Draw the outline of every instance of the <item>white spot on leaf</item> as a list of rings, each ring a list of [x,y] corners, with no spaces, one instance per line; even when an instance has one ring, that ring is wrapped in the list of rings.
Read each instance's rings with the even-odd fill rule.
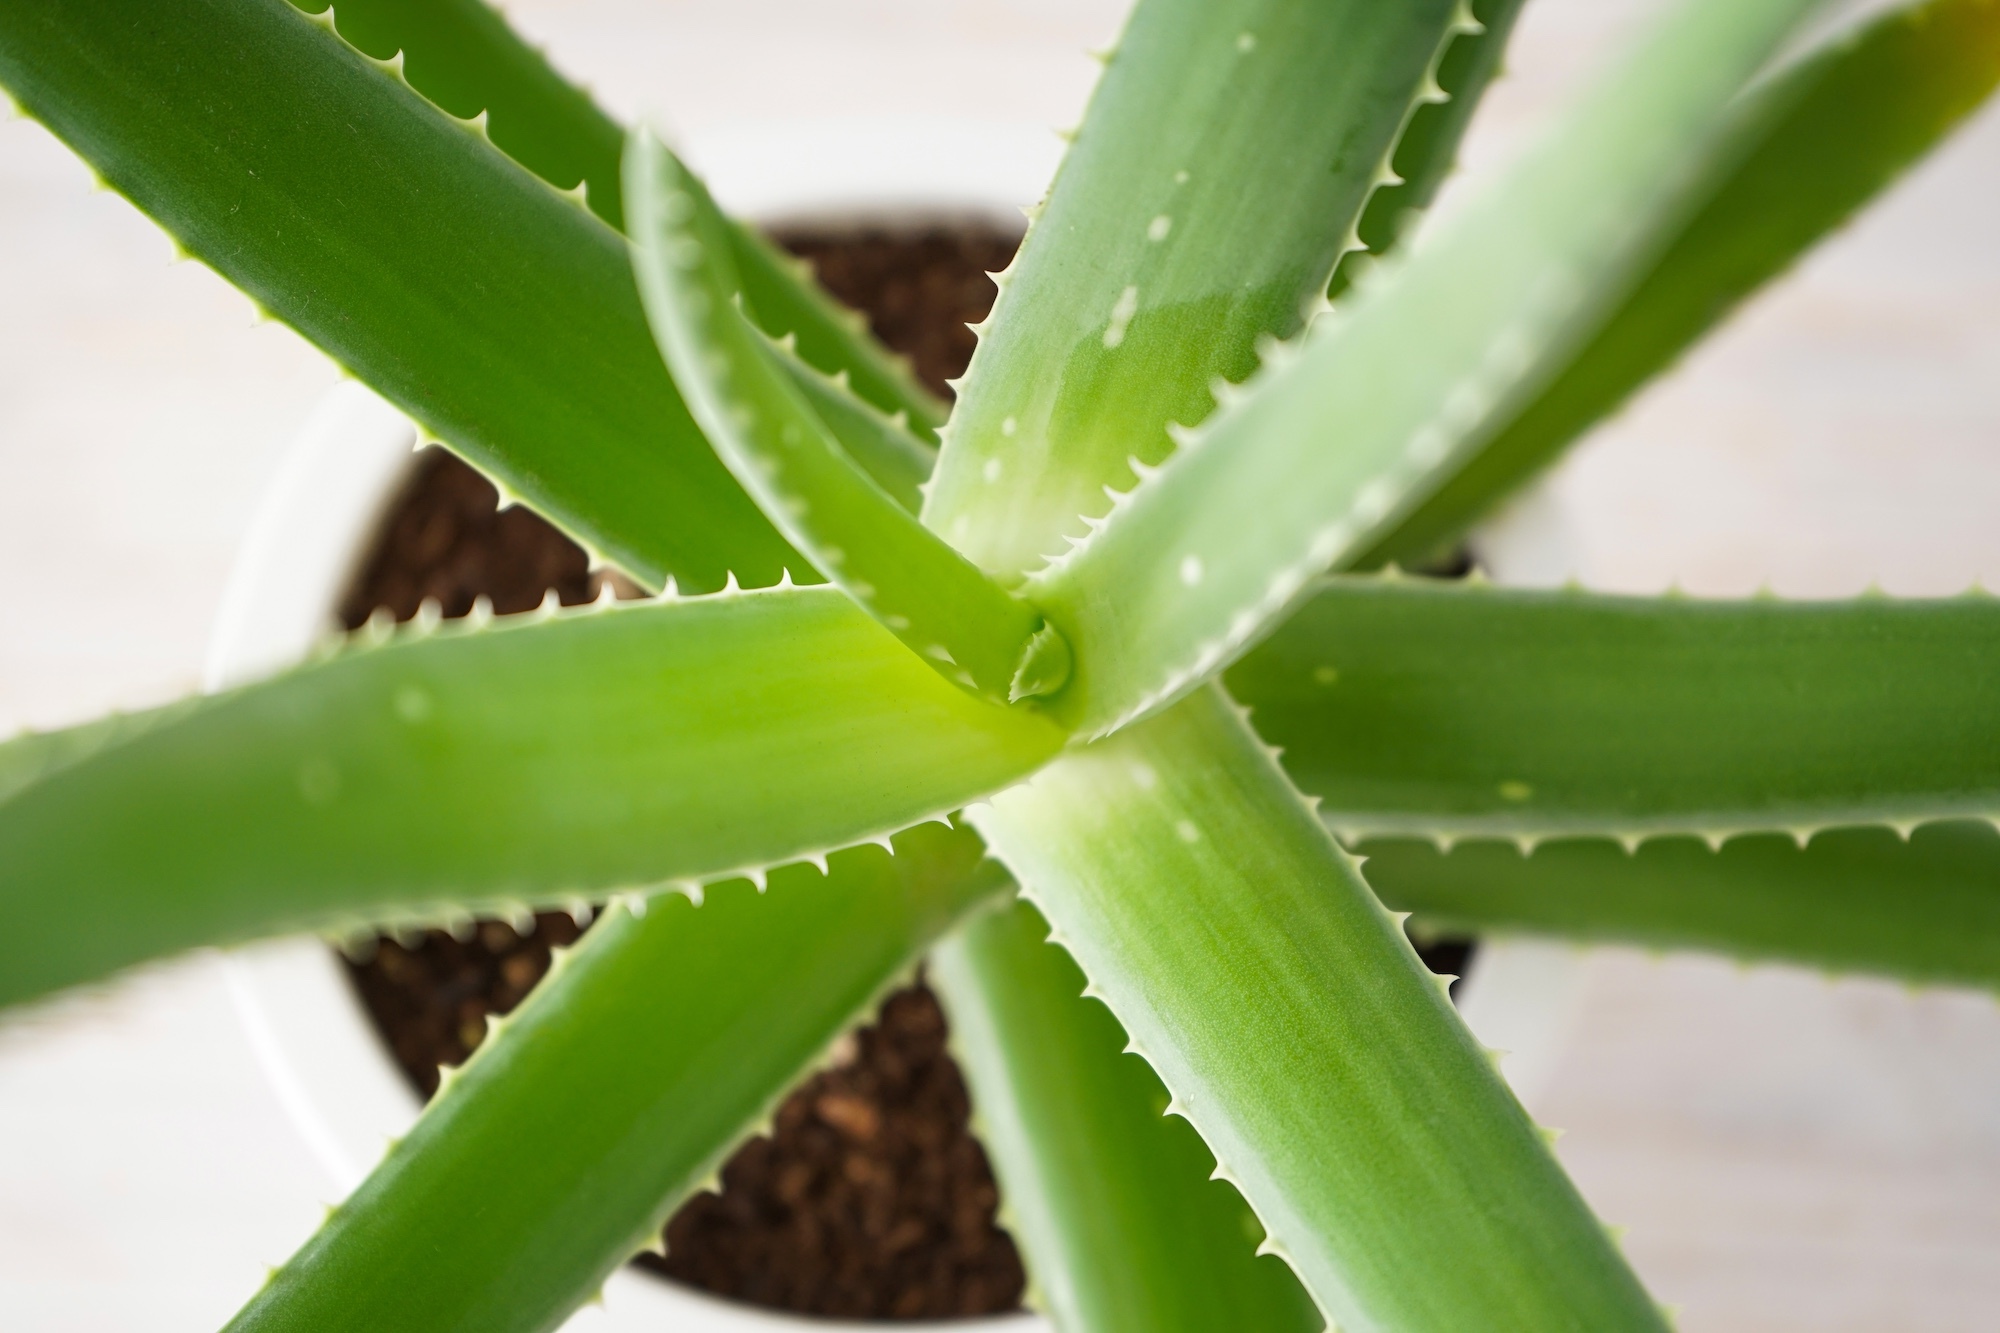
[[[1179,575],[1184,585],[1191,587],[1198,585],[1202,580],[1205,572],[1203,563],[1197,555],[1188,555],[1180,562]]]
[[[1147,229],[1148,240],[1156,243],[1164,240],[1170,232],[1172,227],[1172,218],[1168,215],[1162,214],[1157,216],[1152,220]]]
[[[1136,286],[1127,285],[1122,291],[1111,312],[1110,321],[1103,335],[1103,346],[1108,349],[1115,349],[1123,342],[1127,328],[1138,307],[1138,290]]]

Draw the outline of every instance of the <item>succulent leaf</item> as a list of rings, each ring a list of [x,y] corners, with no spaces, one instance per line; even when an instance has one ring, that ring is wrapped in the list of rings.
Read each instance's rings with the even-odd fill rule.
[[[893,857],[870,846],[832,855],[825,880],[805,866],[776,872],[763,894],[741,880],[713,887],[699,906],[678,896],[653,902],[643,913],[615,904],[518,1009],[499,1023],[376,1170],[230,1324],[229,1329],[479,1330],[483,1333],[531,1333],[554,1328],[621,1263],[658,1237],[667,1216],[717,1170],[749,1126],[767,1118],[787,1088],[945,927],[1007,883],[970,832],[929,826],[898,836]]]
[[[1390,5],[1353,0],[1300,5],[1277,0],[1147,0],[1131,16],[1045,203],[1007,274],[959,395],[925,521],[997,578],[1012,582],[1107,510],[1106,486],[1122,489],[1172,450],[1171,428],[1200,420],[1213,406],[1213,384],[1244,379],[1256,366],[1256,340],[1295,334],[1308,304],[1317,304],[1369,196],[1387,177],[1387,159],[1445,45],[1471,19],[1458,0],[1418,0]]]
[[[1197,6],[1167,2],[1140,5],[1054,191],[1003,286],[950,428],[926,518],[1002,576],[1095,524],[1106,490],[1147,474],[1169,447],[1168,427],[1205,416],[1218,393],[1257,363],[1259,338],[1297,328],[1303,306],[1320,304],[1327,276],[1373,192],[1394,179],[1386,161],[1403,129],[1437,97],[1433,79],[1449,46],[1479,26],[1463,6]],[[1129,1211],[1141,1200],[1111,1193],[1066,1213],[1028,1207],[1015,1214],[1041,1287],[1085,1298],[1115,1289],[1123,1274],[1103,1272],[1077,1244],[1090,1217]],[[1046,1038],[1022,1018],[1028,998],[1011,993],[1007,969],[989,959],[982,1013],[1006,1048],[1028,1051]],[[1091,1138],[1117,1138],[1130,1152],[1154,1140],[1153,1126],[1130,1098],[1091,1106]],[[988,1051],[982,1099],[1046,1107],[1054,1090]],[[1134,1226],[1118,1242],[1133,1265],[1171,1267],[1181,1232]],[[1134,281],[1116,278],[1136,247],[1150,274],[1144,288],[1185,295],[1149,316]],[[1197,175],[1208,190],[1170,213],[1147,198],[1162,183],[1191,188]],[[1015,1159],[1015,1177],[1034,1181],[1062,1146]],[[1219,1258],[1179,1277],[1182,1285],[1216,1281],[1231,1268]],[[1018,389],[1043,405],[1017,416],[1006,395]],[[1459,117],[1432,142],[1439,161],[1446,159]],[[1077,292],[1098,292],[1106,318]],[[1182,1302],[1198,1317],[1207,1301],[1187,1296]],[[1095,1078],[1117,1085],[1117,1070],[1097,1068]],[[1080,1071],[1088,1044],[1073,1046]]]
[[[1437,64],[1434,79],[1441,98],[1423,101],[1413,112],[1396,145],[1390,165],[1396,179],[1375,190],[1354,232],[1363,248],[1344,254],[1329,286],[1329,299],[1337,299],[1365,270],[1414,231],[1423,211],[1428,209],[1456,165],[1458,147],[1488,84],[1499,74],[1508,41],[1525,0],[1473,0],[1468,6],[1472,22],[1462,21]]]
[[[378,61],[400,56],[403,77],[425,97],[461,121],[482,116],[486,134],[495,146],[562,191],[583,187],[589,209],[614,228],[624,227],[621,163],[625,132],[585,90],[567,81],[544,54],[516,35],[500,12],[481,0],[344,0],[332,11],[339,36]],[[752,316],[773,338],[793,334],[806,361],[828,374],[847,371],[858,394],[885,412],[907,411],[918,432],[929,436],[944,419],[944,408],[895,360],[858,328],[852,315],[802,274],[798,266],[747,228],[725,222]],[[311,13],[327,10],[326,4],[294,0]]]
[[[486,135],[502,151],[558,189],[568,191],[584,185],[590,209],[612,227],[622,226],[618,163],[624,134],[587,92],[564,79],[538,50],[521,40],[498,10],[480,0],[338,0],[293,0],[303,12],[328,15],[341,39],[376,61],[400,60],[403,79],[435,105],[463,122],[483,116]]]
[[[1264,1232],[1236,1190],[1213,1177],[1214,1159],[1189,1124],[1164,1114],[1169,1095],[1146,1062],[1124,1051],[1126,1035],[1064,951],[1050,943],[1048,923],[1025,902],[974,917],[932,952],[928,974],[950,1016],[955,1048],[974,1096],[979,1132],[1002,1187],[1004,1221],[1025,1250],[1035,1303],[1061,1328],[1106,1333],[1206,1333],[1251,1328],[1267,1333],[1320,1333],[1325,1321],[1283,1262],[1252,1249]]]
[[[1901,831],[1884,827],[1765,833],[1732,838],[1713,849],[1699,836],[1659,838],[1628,849],[1602,839],[1558,839],[1525,853],[1513,844],[1473,840],[1444,851],[1427,842],[1375,838],[1359,845],[1370,881],[1391,908],[1417,913],[1417,925],[1438,930],[1529,933],[1663,949],[1694,949],[1809,966],[1830,972],[1873,973],[1913,983],[2000,989],[2000,834],[1989,821],[1946,821]]]
[[[833,588],[783,589],[496,619],[485,628],[417,631],[222,696],[46,777],[0,805],[0,1002],[15,1001],[175,950],[290,930],[349,926],[705,882],[811,856],[935,818],[1032,770],[1061,747],[1063,734],[1030,712],[985,704],[942,680]]]
[[[628,157],[627,192],[637,272],[659,345],[685,398],[719,456],[775,526],[854,599],[946,677],[989,698],[1006,701],[1026,679],[1037,694],[1061,687],[1067,671],[1022,675],[1030,643],[1045,633],[1040,614],[1000,587],[902,507],[842,446],[739,307],[739,289],[718,214],[699,203],[700,187],[650,132],[635,134]]]
[[[1746,298],[1873,198],[1981,105],[2000,79],[2000,5],[1991,0],[1927,0],[1898,6],[1867,24],[1841,31],[1748,91],[1732,117],[1733,150],[1718,157],[1693,192],[1700,202],[1619,306],[1548,384],[1530,395],[1475,457],[1351,562],[1358,567],[1425,560],[1560,454],[1561,450],[1723,320]]]
[[[177,720],[201,705],[198,699],[187,699],[162,707],[135,712],[111,714],[73,727],[40,732],[25,731],[0,744],[0,803],[42,780],[169,721]]]
[[[835,438],[844,452],[905,510],[914,515],[921,510],[923,488],[935,467],[936,450],[909,429],[906,417],[890,417],[856,395],[845,377],[828,377],[795,356],[785,344],[767,344],[764,352],[792,378],[812,412]]]
[[[810,278],[808,268],[747,227],[726,222],[747,313],[772,338],[792,337],[798,357],[827,375],[846,374],[854,394],[889,416],[901,415],[914,433],[933,448],[950,410],[916,379],[906,363],[877,344],[860,317],[840,304]]]
[[[164,0],[135,17],[111,0],[55,0],[0,12],[0,84],[176,240],[514,493],[649,587],[719,588],[730,571],[752,586],[776,582],[782,569],[809,572],[715,459],[681,402],[648,334],[622,237],[283,0]]]
[[[1424,1328],[1664,1328],[1658,1313],[1386,911],[1219,689],[1206,689],[1116,736],[1066,756],[967,814],[1078,962],[1233,1182],[1331,1321],[1344,1330]]]
[[[1226,676],[1299,787],[1322,798],[1325,819],[1345,840],[1378,835],[1532,838],[1593,833],[1627,839],[1670,831],[1705,835],[2000,814],[2000,685],[1989,668],[2000,656],[2000,600],[1982,596],[1913,600],[1866,597],[1841,602],[1721,601],[1502,590],[1483,583],[1345,576],[1324,580],[1300,612]]]
[[[1683,193],[1713,154],[1727,150],[1731,99],[1818,0],[1699,0],[1678,8],[1495,187],[1469,203],[1413,252],[1389,259],[1295,348],[1267,357],[1266,372],[1192,435],[1161,471],[1134,488],[1080,547],[1029,578],[1023,589],[1072,643],[1078,668],[1053,709],[1082,734],[1101,735],[1180,696],[1235,658],[1295,606],[1314,575],[1347,562],[1482,446],[1511,404],[1557,366],[1634,279],[1684,205]]]

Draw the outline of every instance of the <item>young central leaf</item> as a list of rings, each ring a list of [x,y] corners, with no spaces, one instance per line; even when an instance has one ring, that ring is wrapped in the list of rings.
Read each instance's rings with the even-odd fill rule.
[[[771,344],[745,317],[727,240],[699,193],[702,188],[656,138],[641,131],[627,150],[627,198],[636,269],[648,313],[667,364],[717,454],[774,525],[840,587],[949,679],[989,698],[1016,700],[1057,690],[1068,677],[1068,648],[1032,607],[1010,595],[923,525],[844,450],[786,366],[787,353]]]

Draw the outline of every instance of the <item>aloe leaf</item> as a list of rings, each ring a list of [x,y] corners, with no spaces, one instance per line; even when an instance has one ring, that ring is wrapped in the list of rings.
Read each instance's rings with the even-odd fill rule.
[[[195,698],[160,707],[136,712],[111,714],[77,726],[44,732],[23,732],[0,744],[0,803],[53,774],[114,747],[161,724],[181,718],[201,704]]]
[[[762,896],[741,880],[714,887],[700,907],[680,898],[656,899],[643,914],[615,906],[552,970],[520,1009],[499,1023],[379,1167],[229,1325],[231,1329],[471,1330],[516,1333],[553,1329],[622,1261],[657,1238],[672,1209],[710,1179],[750,1124],[768,1116],[791,1082],[943,928],[1006,883],[970,833],[931,826],[898,836],[894,857],[868,847],[834,855],[826,881],[805,867],[780,871]]]
[[[1404,578],[1340,577],[1324,581],[1299,613],[1226,677],[1301,789],[1322,797],[1327,821],[1346,840],[1378,834],[1536,838],[1581,832],[1628,838],[1670,830],[1716,837],[1747,830],[1810,831],[1830,825],[2000,815],[2000,685],[1988,667],[2000,656],[2000,602],[1985,594],[1902,601],[1875,595],[1842,602],[1715,601],[1502,590],[1487,585]]]
[[[850,381],[841,375],[827,377],[792,354],[786,343],[766,347],[767,354],[793,379],[811,412],[835,438],[843,452],[904,510],[915,515],[921,510],[922,491],[935,466],[936,450],[911,431],[906,414],[887,416],[852,392]]]
[[[1107,741],[1073,752],[968,815],[1072,953],[1216,1157],[1328,1317],[1344,1330],[1423,1328],[1663,1328],[1659,1315],[1388,914],[1219,689],[1209,689]]]
[[[807,363],[829,375],[845,373],[853,393],[884,413],[903,416],[912,431],[933,447],[950,410],[916,379],[906,359],[888,351],[873,339],[862,316],[844,307],[814,281],[808,264],[784,252],[748,228],[727,223],[735,266],[748,313],[771,337],[791,337],[797,354]]]
[[[561,190],[585,189],[589,209],[613,227],[623,227],[619,161],[625,134],[585,90],[570,83],[510,27],[501,12],[480,0],[340,0],[336,6],[321,0],[293,0],[303,12],[331,15],[340,38],[375,60],[385,62],[399,58],[404,79],[429,100],[461,121],[484,116],[484,129],[493,143],[517,162]]]
[[[682,392],[720,457],[773,523],[855,600],[947,677],[990,698],[1020,697],[1024,655],[1042,627],[1040,614],[1005,591],[896,502],[844,449],[812,409],[803,391],[738,307],[738,288],[726,241],[712,214],[697,203],[700,188],[657,140],[644,130],[633,137],[628,162],[628,194],[634,238],[634,261],[659,344]],[[1061,672],[1042,689],[1061,685]]]
[[[0,84],[183,246],[315,343],[516,495],[525,498],[596,553],[653,587],[674,575],[689,589],[719,588],[731,571],[747,584],[773,583],[787,566],[805,575],[805,562],[779,538],[705,445],[652,346],[621,236],[283,0],[162,0],[135,16],[114,0],[52,0],[0,11]]]
[[[0,806],[0,999],[10,1002],[182,948],[304,928],[336,929],[362,920],[421,919],[710,880],[873,838],[944,813],[1033,769],[1061,746],[1062,733],[1029,712],[984,704],[942,680],[833,588],[786,589],[497,620],[485,629],[409,634],[224,695],[17,792]]]
[[[1405,238],[1431,203],[1456,165],[1458,146],[1489,83],[1499,73],[1506,45],[1525,0],[1472,0],[1470,7],[1477,28],[1462,26],[1439,62],[1433,79],[1444,98],[1424,101],[1412,115],[1394,150],[1391,168],[1398,180],[1384,184],[1370,199],[1355,231],[1363,248],[1344,254],[1329,286],[1329,297],[1336,300],[1365,270]]]
[[[1390,5],[1357,0],[1146,0],[1133,13],[1046,202],[1005,276],[955,408],[925,520],[996,577],[1012,580],[1086,530],[1083,520],[1106,512],[1105,486],[1130,484],[1129,458],[1155,465],[1172,449],[1168,428],[1208,414],[1214,380],[1240,380],[1254,368],[1256,339],[1295,333],[1308,303],[1317,304],[1370,194],[1387,179],[1390,152],[1427,83],[1451,36],[1474,24],[1460,0],[1418,0]]]
[[[2000,9],[1987,0],[1930,0],[1902,6],[1858,28],[1844,31],[1748,93],[1733,117],[1734,152],[1720,157],[1693,192],[1701,202],[1618,308],[1551,381],[1520,404],[1479,454],[1352,562],[1361,567],[1427,558],[1559,454],[1561,450],[1730,314],[1736,306],[1880,192],[1984,101],[2000,78]]]
[[[1700,0],[1677,9],[1498,184],[1458,212],[1414,251],[1385,260],[1358,290],[1318,321],[1300,348],[1272,349],[1265,372],[1185,441],[1171,462],[1124,498],[1084,544],[1032,576],[1022,587],[1071,643],[1078,665],[1051,709],[1084,735],[1100,735],[1177,698],[1241,653],[1296,603],[1316,573],[1346,563],[1482,445],[1511,403],[1557,366],[1628,286],[1685,203],[1682,196],[1712,154],[1725,151],[1731,98],[1817,0]]]
[[[1920,826],[1904,838],[1887,828],[1842,828],[1816,834],[1804,847],[1782,833],[1732,838],[1715,851],[1692,837],[1653,839],[1629,852],[1605,840],[1564,839],[1545,843],[1527,855],[1511,844],[1472,840],[1443,853],[1430,843],[1385,838],[1361,844],[1370,881],[1392,907],[1416,912],[1418,924],[1442,930],[1525,932],[1661,948],[1700,949],[1750,959],[1787,961],[1833,972],[1876,973],[1914,983],[2000,988],[2000,834],[1985,821],[1950,821]]]
[[[1210,1177],[1215,1160],[1189,1125],[1163,1115],[1169,1095],[1144,1060],[1122,1052],[1126,1038],[1116,1019],[1087,993],[1084,977],[1066,953],[1048,942],[1049,926],[1030,905],[1021,903],[976,917],[932,951],[928,974],[950,1017],[958,1057],[973,1092],[980,1133],[1002,1187],[1003,1221],[1027,1253],[1032,1303],[1048,1312],[1059,1329],[1109,1333],[1193,1333],[1251,1328],[1267,1333],[1319,1333],[1325,1323],[1291,1272],[1277,1258],[1252,1253],[1263,1230],[1234,1189]]]
[[[336,29],[344,39],[379,61],[401,56],[403,73],[413,88],[461,120],[481,116],[491,142],[533,172],[564,191],[585,185],[589,208],[612,227],[624,228],[621,170],[625,131],[582,89],[568,82],[542,54],[515,34],[498,11],[479,0],[342,0],[335,11]],[[886,412],[907,411],[918,432],[931,434],[946,415],[943,406],[913,380],[905,365],[870,339],[861,320],[817,287],[806,268],[745,228],[725,222],[752,315],[773,337],[793,334],[806,361],[829,374],[847,371],[857,393]],[[324,12],[325,4],[301,3],[302,9]]]

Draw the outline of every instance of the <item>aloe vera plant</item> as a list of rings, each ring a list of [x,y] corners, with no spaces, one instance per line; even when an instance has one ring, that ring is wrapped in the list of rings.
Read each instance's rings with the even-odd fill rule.
[[[195,945],[584,902],[610,905],[317,1233],[243,1308],[232,1329],[551,1329],[592,1296],[892,979],[929,954],[1039,1302],[1064,1330],[1660,1328],[1663,1318],[1408,943],[1401,920],[1710,949],[1938,983],[2000,985],[2000,693],[1993,600],[1715,603],[1513,591],[1397,574],[1441,548],[1947,133],[2000,80],[2000,0],[1912,0],[1858,24],[1812,28],[1815,0],[1682,0],[1530,153],[1431,229],[1421,222],[1503,48],[1520,0],[1140,0],[947,411],[765,242],[726,217],[657,136],[617,126],[476,0],[155,0],[29,0],[0,9],[0,84],[182,245],[409,413],[421,427],[657,596],[643,602],[364,633],[270,679],[163,709],[0,745],[0,1002],[18,1003]]]

